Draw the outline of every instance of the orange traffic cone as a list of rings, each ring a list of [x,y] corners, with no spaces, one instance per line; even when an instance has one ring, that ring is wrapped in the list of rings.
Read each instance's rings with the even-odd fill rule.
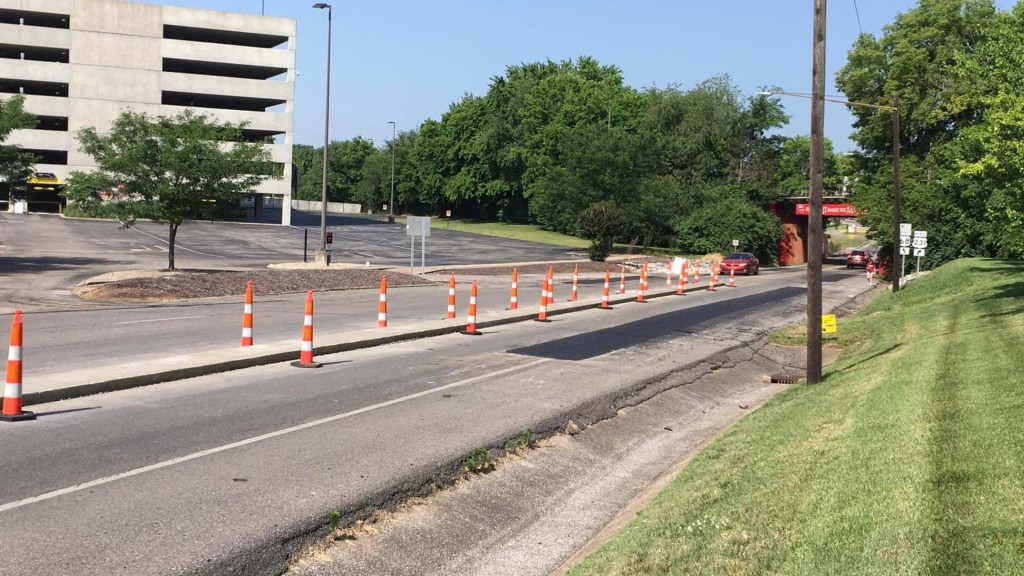
[[[387,286],[386,275],[382,275],[380,287],[380,292],[378,314],[377,326],[382,328],[387,326]]]
[[[572,288],[570,301],[578,301],[578,262],[574,268],[572,284]]]
[[[612,309],[609,305],[610,277],[610,270],[606,268],[606,273],[603,288],[601,305],[600,306],[601,309]]]
[[[696,266],[695,265],[694,278],[694,285],[699,284],[700,278],[699,280],[700,270],[700,264],[699,260]]]
[[[548,293],[548,285],[550,281],[546,276],[543,281],[542,293],[540,303],[540,308],[538,316],[534,321],[545,322],[551,322],[547,317]]]
[[[645,302],[645,296],[647,280],[647,267],[645,262],[641,268],[640,277],[638,285],[637,302]]]
[[[554,296],[553,292],[554,284],[553,277],[554,279],[553,266],[549,266],[549,270],[547,274],[547,286],[548,284],[547,293],[547,304],[550,305],[554,304]]]
[[[455,305],[456,307],[455,290],[455,276],[453,271],[450,276],[448,297],[447,314],[447,319],[454,319],[456,316],[456,312]]]
[[[516,310],[518,307],[518,277],[517,268],[513,268],[510,301],[510,310]]]
[[[477,301],[478,289],[476,280],[474,280],[471,286],[468,319],[466,329],[460,333],[464,334],[471,335],[479,335],[482,333],[476,330],[477,310]]]
[[[671,259],[668,264],[665,287],[670,290],[672,286],[672,262]]]
[[[249,280],[246,288],[244,306],[241,345],[244,347],[253,345],[253,282]]]
[[[717,269],[713,267],[710,272],[711,276],[709,281],[709,285],[707,290],[712,291],[717,291],[715,286],[717,281]]]
[[[292,366],[304,368],[319,368],[322,364],[314,362],[313,357],[313,290],[307,292],[302,339],[300,354],[300,359],[291,363]]]
[[[10,338],[10,342],[2,407],[0,414],[0,420],[9,422],[35,419],[35,414],[22,410],[22,349],[23,331],[22,314],[20,310],[16,310],[12,323]]]
[[[681,271],[679,277],[677,288],[676,295],[685,295],[685,290],[687,283],[687,262],[685,258],[682,263]]]
[[[625,269],[625,265],[624,261],[621,265],[620,282],[618,294],[626,294]]]
[[[727,286],[731,288],[735,288],[736,287],[735,283],[734,274],[734,269],[731,269],[730,272],[728,284]]]

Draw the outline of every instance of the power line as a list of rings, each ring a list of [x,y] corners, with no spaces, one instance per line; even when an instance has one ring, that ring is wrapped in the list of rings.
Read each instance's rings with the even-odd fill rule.
[[[861,26],[861,22],[859,14],[859,10],[857,4],[857,0],[853,0],[853,3],[854,7],[860,35],[863,35],[863,30]]]

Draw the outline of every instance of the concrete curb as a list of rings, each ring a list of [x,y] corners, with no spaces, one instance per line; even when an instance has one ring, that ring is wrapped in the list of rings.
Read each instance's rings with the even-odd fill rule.
[[[99,367],[37,377],[23,393],[23,404],[33,405],[94,395],[242,369],[290,361],[298,358],[298,343],[277,342],[244,348],[238,347],[202,352],[150,361]],[[314,339],[314,355],[324,355],[375,347],[387,344],[456,333],[465,328],[465,323],[449,319],[419,323],[403,329],[385,328],[319,335]],[[531,307],[528,312],[524,309],[485,312],[477,319],[478,330],[535,319],[537,312]],[[600,307],[600,298],[589,298],[575,302],[553,304],[548,307],[548,317],[556,316]],[[609,298],[609,306],[634,302],[636,296],[618,295]],[[646,293],[645,300],[677,295],[675,289]],[[695,292],[708,289],[703,285],[688,286],[685,292]]]

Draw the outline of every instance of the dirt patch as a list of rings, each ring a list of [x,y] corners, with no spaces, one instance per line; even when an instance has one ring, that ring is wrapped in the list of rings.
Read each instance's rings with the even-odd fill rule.
[[[253,281],[255,295],[272,295],[298,292],[364,289],[380,287],[381,276],[386,273],[380,270],[351,268],[331,270],[321,269],[234,271],[187,271],[163,276],[130,278],[101,283],[88,282],[75,288],[74,293],[84,300],[106,302],[156,302],[198,298],[220,297],[244,294],[247,282]],[[387,271],[388,286],[392,287],[433,285],[432,281],[416,276]]]

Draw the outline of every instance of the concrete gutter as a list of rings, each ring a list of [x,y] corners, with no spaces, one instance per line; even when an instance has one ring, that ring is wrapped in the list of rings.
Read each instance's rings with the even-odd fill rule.
[[[24,387],[23,401],[26,406],[174,381],[235,370],[290,361],[298,359],[299,347],[297,341],[280,341],[248,347],[235,347],[151,360],[88,368],[30,378]],[[318,356],[455,333],[466,328],[462,321],[456,319],[412,323],[405,327],[316,334],[314,341],[314,355]],[[534,319],[537,315],[536,306],[514,310],[492,311],[478,315],[477,329],[481,329]],[[578,301],[548,305],[548,317],[596,308],[600,305],[600,298],[587,298]],[[611,306],[635,301],[635,296],[618,295],[608,298]],[[649,291],[644,298],[649,299],[675,295],[675,290]],[[704,285],[687,287],[686,292],[706,290]]]

